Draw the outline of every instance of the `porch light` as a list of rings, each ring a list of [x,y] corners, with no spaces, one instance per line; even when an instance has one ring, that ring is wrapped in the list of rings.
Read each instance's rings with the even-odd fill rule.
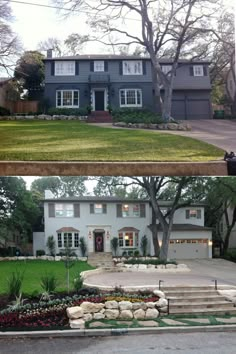
[[[208,243],[209,246],[212,246],[213,243],[212,240],[209,240]]]

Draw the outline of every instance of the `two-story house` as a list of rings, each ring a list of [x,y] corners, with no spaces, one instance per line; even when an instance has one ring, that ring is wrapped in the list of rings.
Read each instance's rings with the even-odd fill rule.
[[[121,108],[144,108],[150,110],[154,110],[153,72],[151,62],[149,57],[113,55],[82,55],[52,58],[52,51],[48,51],[48,57],[44,60],[45,64],[45,98],[49,101],[50,107],[63,108],[85,108],[90,106],[93,111],[106,111],[111,107],[116,109]],[[172,116],[177,119],[208,119],[212,117],[211,98],[210,99],[211,86],[208,67],[209,61],[196,61],[192,62],[185,60],[180,60],[175,78],[174,84]],[[161,59],[162,71],[168,75],[171,67],[171,60]]]
[[[46,243],[49,236],[53,235],[56,245],[56,253],[60,253],[68,243],[78,255],[80,254],[79,243],[80,237],[84,238],[87,245],[88,253],[97,252],[111,252],[111,239],[116,236],[119,241],[119,256],[124,253],[129,254],[133,251],[140,250],[140,241],[145,234],[148,238],[148,253],[153,256],[154,252],[151,233],[149,227],[151,220],[151,206],[149,200],[137,200],[123,199],[115,197],[86,197],[54,198],[47,191],[44,202],[44,224],[45,228],[43,233],[34,233],[34,254],[39,248],[46,251]],[[212,243],[212,231],[204,226],[204,205],[194,205],[177,210],[174,217],[174,223],[169,246],[169,258],[207,258],[211,257]],[[163,213],[168,209],[169,202],[162,202]],[[159,240],[162,241],[162,232],[160,227],[159,234]]]

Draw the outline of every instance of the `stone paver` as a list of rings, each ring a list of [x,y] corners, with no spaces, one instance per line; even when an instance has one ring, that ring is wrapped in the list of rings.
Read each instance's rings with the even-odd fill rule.
[[[145,327],[158,327],[159,325],[159,323],[154,321],[150,321],[152,320],[148,321],[138,321],[138,324]]]
[[[210,323],[209,319],[205,318],[186,318],[182,319],[185,320],[198,323],[201,324],[210,324]]]
[[[162,319],[162,321],[168,325],[176,326],[177,325],[186,326],[187,324],[176,320],[170,319]]]
[[[127,325],[131,325],[134,323],[131,321],[116,321],[117,324],[122,325],[123,324]]]
[[[112,327],[112,325],[110,324],[104,323],[97,321],[99,322],[93,322],[89,324],[89,328],[94,328],[99,327],[103,328],[104,327]]]
[[[228,324],[232,323],[236,323],[236,317],[232,318],[218,318],[216,317],[215,319],[220,322]]]

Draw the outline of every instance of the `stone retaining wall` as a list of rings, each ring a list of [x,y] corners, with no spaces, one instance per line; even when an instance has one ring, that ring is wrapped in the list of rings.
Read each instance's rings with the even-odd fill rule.
[[[160,316],[160,312],[167,312],[167,308],[168,302],[163,292],[159,290],[154,290],[152,293],[160,299],[156,302],[138,302],[122,301],[118,302],[113,300],[114,301],[107,301],[104,303],[98,303],[84,302],[79,306],[71,307],[67,308],[66,312],[69,319],[70,327],[73,328],[81,329],[85,328],[85,322],[93,320],[110,319],[130,320],[131,319],[154,319]]]
[[[116,122],[118,123],[113,123],[114,126],[125,128],[144,129],[160,130],[185,131],[191,131],[192,129],[190,124],[181,122],[182,123],[176,124],[178,123],[163,123],[159,124],[139,123],[134,123]]]

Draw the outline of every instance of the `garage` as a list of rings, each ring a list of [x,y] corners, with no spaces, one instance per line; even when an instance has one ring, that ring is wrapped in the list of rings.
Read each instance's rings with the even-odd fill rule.
[[[200,239],[182,239],[170,240],[169,246],[168,257],[168,258],[173,259],[188,259],[205,258],[209,258],[208,239],[202,239],[198,238]]]
[[[173,97],[171,114],[175,119],[180,120],[210,119],[212,118],[211,103],[209,98],[199,97],[196,95],[191,94],[187,94],[185,95],[177,95]]]

